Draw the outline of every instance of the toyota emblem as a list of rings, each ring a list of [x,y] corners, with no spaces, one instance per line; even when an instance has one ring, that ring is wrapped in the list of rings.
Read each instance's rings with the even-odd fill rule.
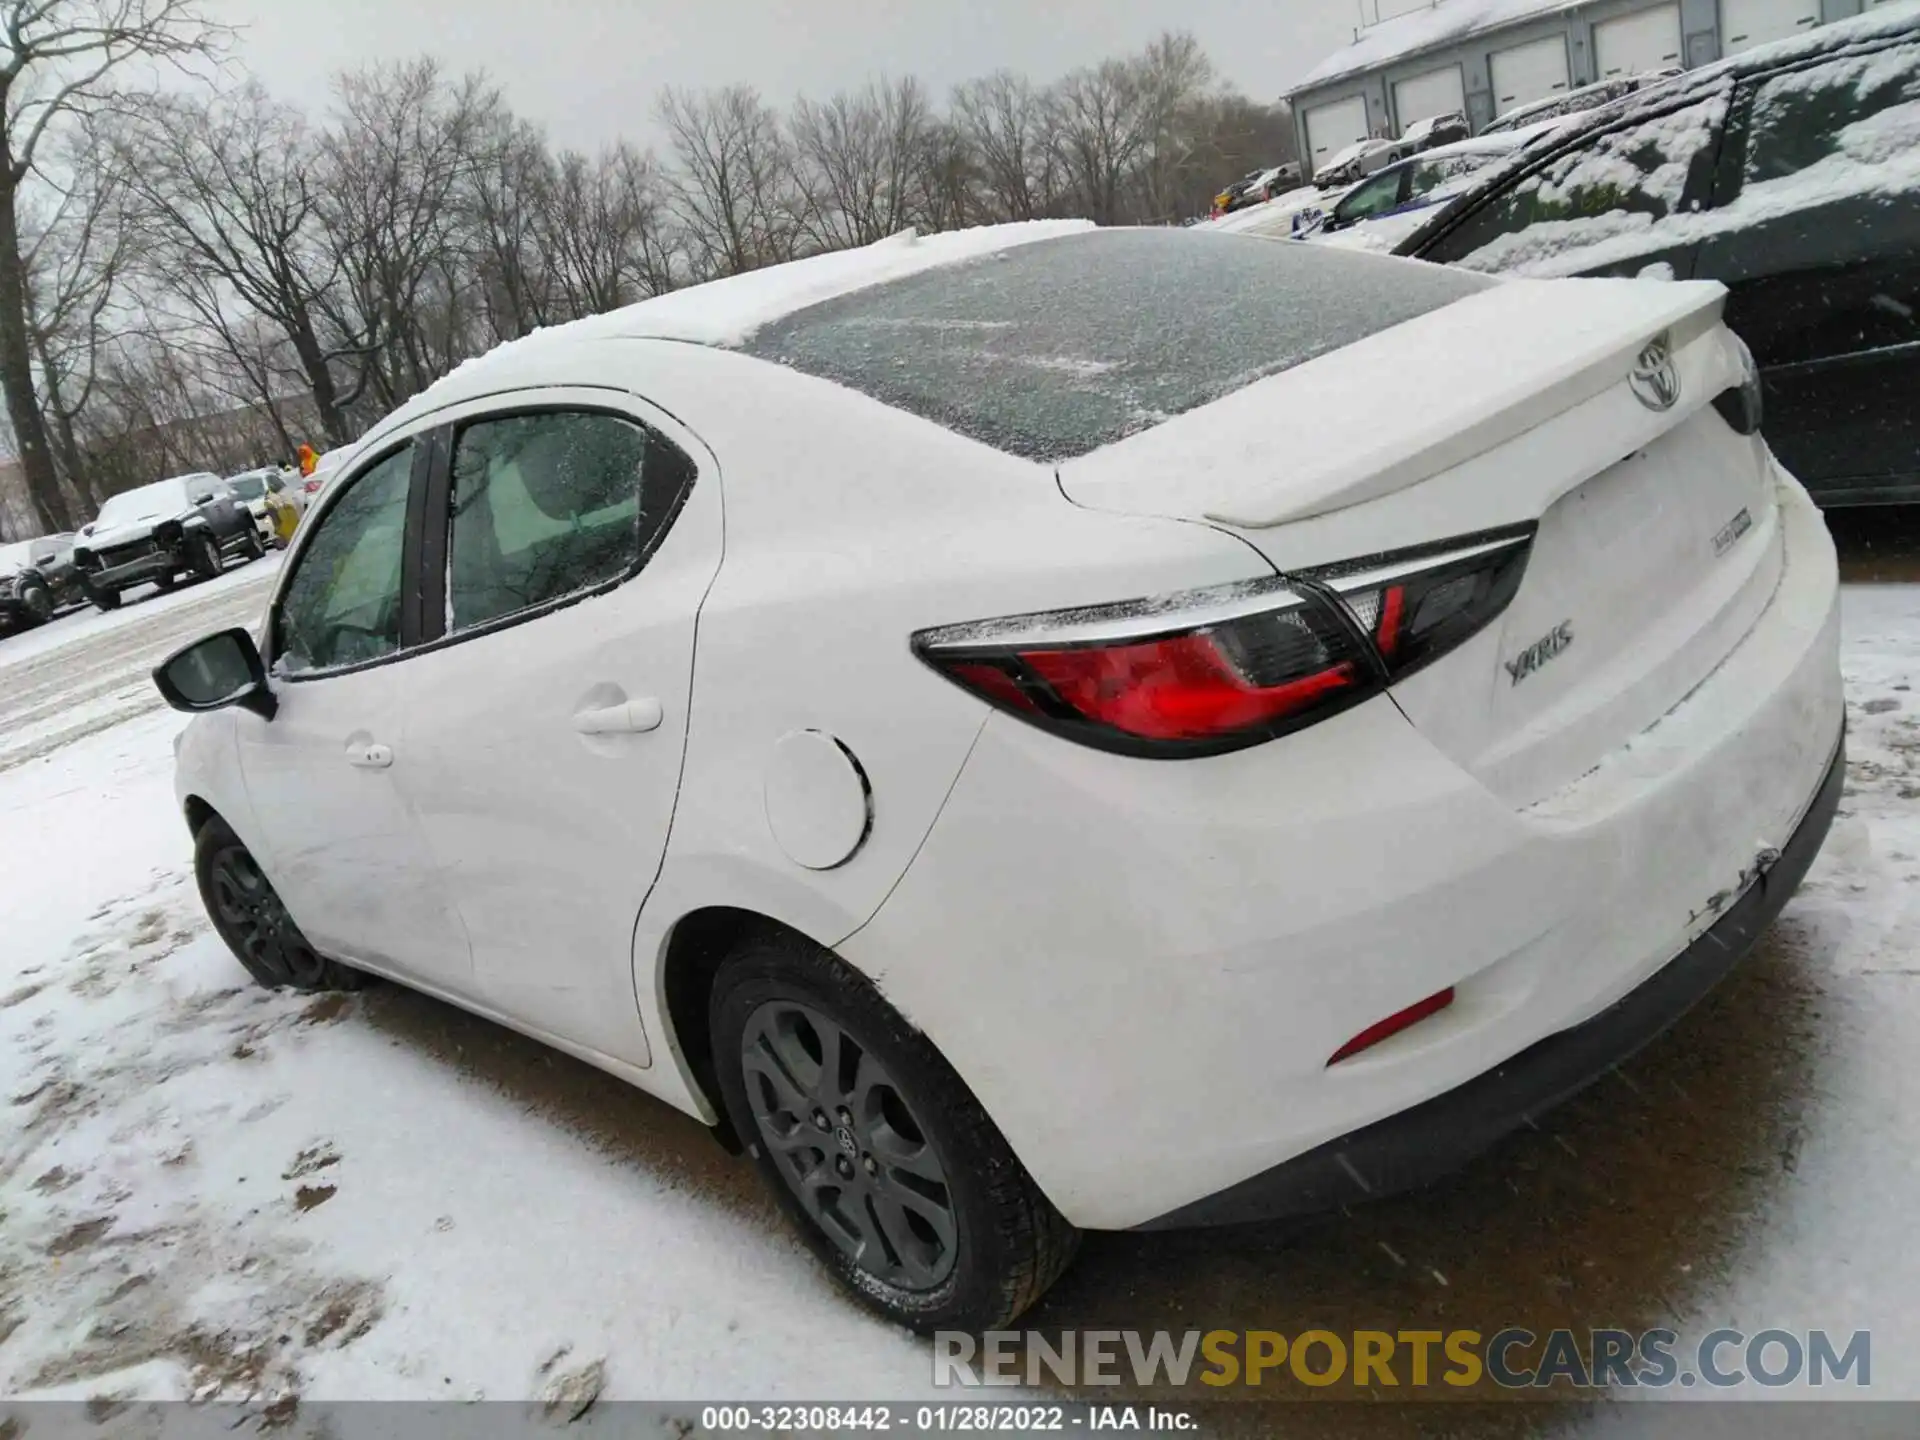
[[[1669,336],[1663,335],[1650,342],[1640,353],[1631,372],[1630,387],[1638,400],[1650,410],[1663,412],[1672,409],[1680,397],[1681,379],[1673,358]]]

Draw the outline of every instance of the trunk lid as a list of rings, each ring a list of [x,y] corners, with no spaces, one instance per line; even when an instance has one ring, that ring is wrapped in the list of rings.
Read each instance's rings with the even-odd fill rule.
[[[1718,322],[1723,292],[1715,285],[1569,281],[1505,284],[1238,393],[1225,401],[1062,467],[1061,485],[1077,503],[1202,518],[1235,532],[1288,572],[1532,521],[1538,525],[1524,581],[1507,611],[1456,651],[1395,685],[1392,697],[1426,738],[1518,808],[1544,798],[1588,772],[1659,719],[1709,675],[1764,610],[1781,569],[1772,464],[1763,443],[1739,436],[1710,404],[1744,375],[1741,348]],[[1667,336],[1679,395],[1666,410],[1631,379],[1643,349]],[[1214,441],[1203,459],[1174,467],[1167,434],[1194,420]],[[1224,412],[1250,403],[1268,414],[1264,446],[1241,444],[1246,422]]]

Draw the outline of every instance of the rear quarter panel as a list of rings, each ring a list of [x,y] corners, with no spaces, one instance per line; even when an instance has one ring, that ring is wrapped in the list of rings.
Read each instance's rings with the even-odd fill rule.
[[[631,354],[630,383],[705,439],[720,461],[725,507],[725,560],[700,616],[688,753],[666,861],[635,933],[635,980],[649,1028],[666,1035],[662,961],[675,922],[705,905],[739,906],[772,916],[831,948],[860,929],[899,881],[933,825],[990,712],[985,704],[928,669],[910,653],[909,638],[918,628],[1268,576],[1272,569],[1251,547],[1206,525],[1092,513],[1067,502],[1048,468],[1014,458],[832,384],[731,353],[663,342],[620,342]],[[774,840],[765,810],[767,760],[780,737],[805,728],[831,733],[856,756],[871,788],[872,824],[866,843],[838,869],[812,872],[791,861]],[[946,963],[935,936],[925,944],[873,956],[869,975],[886,992],[897,969]],[[679,1076],[650,1076],[665,1097],[706,1114],[681,1065]]]

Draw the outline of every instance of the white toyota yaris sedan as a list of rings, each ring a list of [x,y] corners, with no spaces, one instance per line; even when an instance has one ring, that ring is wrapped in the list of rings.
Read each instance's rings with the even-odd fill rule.
[[[1835,557],[1819,514],[1761,440],[1758,380],[1711,284],[1496,281],[1412,262],[1229,236],[1043,224],[894,241],[687,290],[513,344],[458,370],[370,432],[301,527],[259,629],[211,636],[156,672],[170,703],[200,713],[179,742],[178,791],[213,924],[262,983],[324,989],[386,975],[543,1039],[698,1115],[746,1147],[824,1263],[876,1308],[918,1328],[1004,1325],[1068,1264],[1077,1230],[1232,1223],[1345,1204],[1431,1180],[1621,1061],[1715,984],[1786,901],[1826,834],[1843,774]]]

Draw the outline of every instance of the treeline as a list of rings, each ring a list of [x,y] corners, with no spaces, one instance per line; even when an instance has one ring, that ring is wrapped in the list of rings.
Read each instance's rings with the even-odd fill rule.
[[[1142,50],[1042,83],[1005,71],[965,83],[940,100],[915,78],[877,79],[860,89],[780,108],[750,87],[661,93],[654,106],[662,150],[618,142],[592,155],[554,147],[486,75],[450,76],[428,58],[343,73],[309,108],[272,97],[256,82],[210,96],[131,97],[64,115],[58,145],[34,160],[15,201],[32,409],[19,449],[34,517],[42,528],[66,528],[112,490],[186,468],[229,468],[346,442],[462,359],[530,331],[721,275],[884,238],[911,225],[927,231],[1033,217],[1086,216],[1100,223],[1174,223],[1202,213],[1222,181],[1293,153],[1287,115],[1231,92],[1191,34],[1167,33]],[[6,235],[0,233],[0,366],[17,432],[23,418],[8,368]],[[54,0],[55,8],[136,7],[141,0]],[[192,0],[145,0],[155,10],[191,12]],[[48,0],[0,0],[0,10],[46,9]]]

